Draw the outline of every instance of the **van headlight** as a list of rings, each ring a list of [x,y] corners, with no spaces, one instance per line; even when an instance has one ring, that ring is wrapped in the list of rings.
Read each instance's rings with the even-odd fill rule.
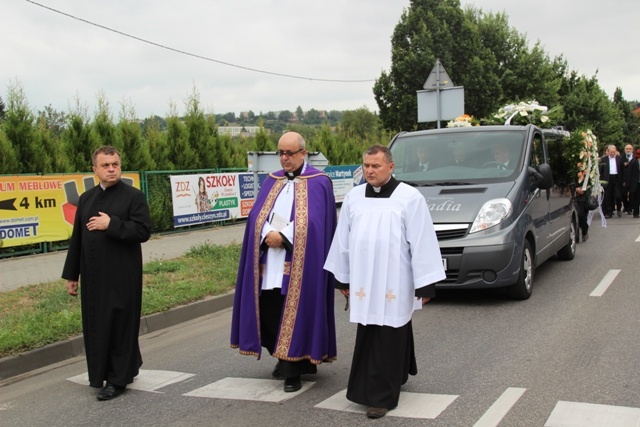
[[[503,198],[487,201],[482,207],[476,217],[470,229],[470,233],[481,231],[497,225],[510,216],[512,212],[512,205],[509,199]]]

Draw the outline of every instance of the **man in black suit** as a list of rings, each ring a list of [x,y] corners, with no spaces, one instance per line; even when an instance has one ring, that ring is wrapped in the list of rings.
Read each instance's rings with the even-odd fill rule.
[[[634,218],[639,218],[640,216],[640,167],[640,149],[637,149],[634,158],[629,163],[627,170],[628,171],[627,178],[627,187],[629,190],[630,204]]]
[[[630,162],[634,159],[634,149],[632,144],[626,144],[624,148],[624,167],[625,171],[624,176],[625,176],[623,190],[622,198],[624,211],[628,214],[632,214],[632,198],[630,193],[628,180],[629,166]]]
[[[609,145],[606,149],[606,155],[599,159],[599,165],[601,180],[607,182],[604,193],[603,207],[603,211],[606,218],[611,218],[614,211],[617,211],[617,216],[621,217],[622,201],[622,194],[624,167],[624,161],[622,157],[618,155],[615,145]]]

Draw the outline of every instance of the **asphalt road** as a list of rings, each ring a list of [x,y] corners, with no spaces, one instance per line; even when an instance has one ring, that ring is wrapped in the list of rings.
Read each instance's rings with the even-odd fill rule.
[[[341,425],[414,426],[582,426],[637,426],[640,422],[640,371],[638,331],[640,298],[639,283],[640,220],[627,217],[610,219],[607,228],[601,228],[596,217],[588,242],[579,244],[576,258],[570,262],[550,260],[535,272],[533,297],[526,301],[510,301],[497,291],[438,292],[437,297],[413,317],[419,373],[405,385],[400,407],[379,421],[367,420],[360,408],[338,408],[346,387],[355,332],[344,309],[344,299],[336,294],[336,315],[339,358],[335,363],[321,366],[317,375],[302,378],[306,386],[299,392],[268,401],[263,382],[276,385],[271,389],[281,390],[281,382],[269,379],[274,361],[267,355],[260,360],[239,354],[228,346],[230,309],[140,337],[145,371],[133,385],[139,385],[114,401],[100,402],[95,399],[96,392],[81,381],[87,369],[81,356],[0,383],[0,419],[3,426],[79,426],[83,425],[192,426],[314,426]],[[412,407],[411,398],[421,404]],[[401,411],[415,407],[407,414]]]

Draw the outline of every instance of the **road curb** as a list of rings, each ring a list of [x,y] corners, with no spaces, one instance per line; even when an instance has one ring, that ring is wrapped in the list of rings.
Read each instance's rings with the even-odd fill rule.
[[[27,352],[12,356],[8,356],[0,359],[0,381],[4,380],[84,354],[84,345],[82,335],[80,335],[69,339],[47,345]],[[142,317],[139,334],[142,335],[153,332],[229,308],[233,303],[233,292],[226,294],[208,298],[192,303],[173,308],[165,312],[157,313]]]

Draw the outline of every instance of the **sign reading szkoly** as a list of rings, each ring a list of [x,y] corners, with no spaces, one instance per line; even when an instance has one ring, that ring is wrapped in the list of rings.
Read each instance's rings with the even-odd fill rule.
[[[214,173],[210,174],[174,175],[170,177],[172,191],[172,196],[174,219],[174,227],[179,227],[242,218],[246,218],[253,205],[254,199],[254,178],[252,173]]]
[[[10,247],[45,242],[63,241],[70,238],[79,197],[84,191],[97,185],[97,178],[92,174],[62,174],[44,176],[34,175],[0,176],[0,247]],[[126,183],[140,189],[139,175],[135,173],[123,173],[122,180]]]

